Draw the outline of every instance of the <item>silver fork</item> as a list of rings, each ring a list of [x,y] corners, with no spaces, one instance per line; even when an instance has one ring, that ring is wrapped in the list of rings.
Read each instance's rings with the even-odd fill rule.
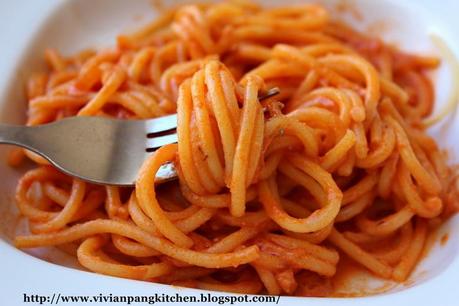
[[[99,117],[72,117],[46,124],[32,127],[0,124],[0,144],[10,144],[23,147],[40,155],[61,171],[72,176],[92,183],[119,186],[134,186],[138,171],[146,158],[156,149],[164,145],[177,142],[176,126],[177,122],[176,114],[148,120],[122,120]],[[178,178],[173,163],[166,163],[160,168],[155,179],[155,183],[160,183]],[[279,93],[279,88],[272,88],[258,98],[261,100],[266,99]]]

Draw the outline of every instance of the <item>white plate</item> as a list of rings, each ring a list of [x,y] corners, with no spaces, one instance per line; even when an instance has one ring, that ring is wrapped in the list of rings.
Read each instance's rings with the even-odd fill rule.
[[[0,4],[0,121],[21,123],[24,118],[25,101],[23,92],[25,77],[43,65],[42,56],[44,48],[48,46],[55,47],[65,54],[72,53],[87,47],[100,47],[113,45],[117,33],[126,31],[148,21],[154,12],[148,0],[127,1],[123,0],[71,0],[67,1],[37,0],[32,1],[22,0],[10,1],[2,0]],[[14,248],[10,243],[17,222],[13,193],[19,173],[5,165],[7,147],[0,146],[0,216],[0,305],[23,305],[23,293],[45,295],[59,294],[66,295],[97,295],[101,294],[126,295],[150,295],[157,293],[199,295],[202,291],[103,276],[57,265],[36,258]],[[459,33],[453,30],[459,27],[457,15],[459,3],[455,1],[415,0],[410,1],[382,0],[320,0],[336,12],[338,3],[342,6],[341,15],[361,29],[371,31],[406,50],[433,54],[437,53],[427,34],[435,33],[441,36],[458,56],[459,54]],[[442,227],[439,235],[449,232],[450,238],[444,247],[435,242],[428,256],[417,268],[412,278],[406,284],[396,286],[386,293],[370,297],[336,299],[320,298],[280,298],[280,304],[301,305],[392,305],[416,304],[417,306],[428,305],[457,305],[459,272],[459,234],[459,217],[455,217]],[[452,117],[449,123],[436,128],[431,131],[443,148],[448,148],[453,156],[459,156],[459,145],[454,136],[459,133],[459,121]],[[437,110],[445,100],[451,87],[447,64],[442,66],[434,77],[436,84]],[[47,253],[42,251],[31,251],[51,262],[64,262],[69,266],[76,266],[63,255],[57,252]]]

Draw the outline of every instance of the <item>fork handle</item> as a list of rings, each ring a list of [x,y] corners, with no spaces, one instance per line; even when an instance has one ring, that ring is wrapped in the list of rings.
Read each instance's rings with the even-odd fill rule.
[[[35,146],[33,142],[33,139],[30,132],[35,128],[24,126],[4,124],[0,124],[0,144],[9,144],[23,147],[29,149],[34,150]]]

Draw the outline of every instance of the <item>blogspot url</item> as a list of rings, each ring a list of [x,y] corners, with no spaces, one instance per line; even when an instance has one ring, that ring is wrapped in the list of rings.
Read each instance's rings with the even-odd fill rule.
[[[107,304],[132,305],[141,304],[155,305],[156,304],[179,303],[203,303],[223,305],[232,305],[240,303],[267,303],[278,304],[281,296],[268,296],[261,295],[257,296],[249,295],[216,295],[209,293],[202,293],[195,295],[167,294],[140,295],[125,295],[103,294],[87,296],[83,295],[66,295],[59,293],[54,293],[51,295],[27,294],[23,293],[23,302],[38,305],[45,305],[86,304],[84,303],[92,304],[96,303]]]

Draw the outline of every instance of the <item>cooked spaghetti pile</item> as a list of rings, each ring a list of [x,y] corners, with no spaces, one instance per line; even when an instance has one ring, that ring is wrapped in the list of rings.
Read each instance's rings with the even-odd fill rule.
[[[432,113],[434,96],[432,85],[425,73],[439,65],[439,59],[406,54],[373,38],[369,38],[330,18],[326,9],[315,5],[263,9],[251,3],[238,1],[209,5],[186,5],[172,10],[134,34],[118,36],[116,48],[99,51],[87,50],[67,59],[51,48],[44,53],[50,71],[33,75],[28,84],[28,125],[38,125],[72,116],[103,116],[130,119],[147,119],[177,112],[178,144],[167,145],[153,153],[141,168],[135,189],[91,185],[60,173],[31,152],[15,151],[10,160],[12,165],[19,165],[25,155],[38,165],[24,175],[18,184],[16,198],[21,213],[28,219],[31,235],[16,237],[15,244],[21,248],[57,246],[75,255],[82,266],[97,273],[204,289],[238,292],[295,295],[332,295],[334,291],[326,286],[335,274],[340,257],[346,255],[379,277],[402,282],[407,279],[419,259],[429,231],[458,209],[455,176],[433,139],[426,134],[423,120]],[[178,181],[154,187],[154,178],[159,166],[166,162],[174,162],[179,175]],[[280,95],[259,102],[258,95],[275,86],[280,87]],[[324,290],[311,289],[313,283],[323,286]]]

